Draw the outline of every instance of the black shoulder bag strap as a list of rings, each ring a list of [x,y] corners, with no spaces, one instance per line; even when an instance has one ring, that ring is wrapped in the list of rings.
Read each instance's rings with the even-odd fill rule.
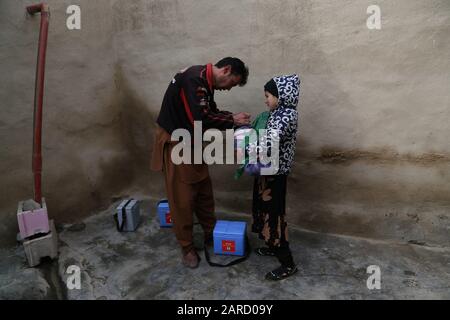
[[[251,250],[247,234],[245,237],[245,255],[242,257],[234,260],[226,264],[221,264],[214,262],[210,261],[210,256],[208,250],[208,248],[205,244],[205,256],[206,260],[210,266],[215,267],[228,267],[234,265],[235,265],[244,261],[250,256]]]
[[[114,214],[114,218],[116,223],[117,230],[120,232],[122,232],[126,222],[127,217],[126,216],[126,206],[134,199],[129,199],[122,208],[121,210],[122,218],[122,223],[119,225],[118,217],[118,213]]]

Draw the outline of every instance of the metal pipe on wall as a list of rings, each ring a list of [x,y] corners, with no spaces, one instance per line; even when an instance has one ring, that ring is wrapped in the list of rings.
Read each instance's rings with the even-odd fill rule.
[[[26,9],[28,13],[32,15],[39,12],[41,13],[40,32],[39,37],[35,87],[34,110],[34,124],[33,145],[32,168],[34,176],[34,200],[41,204],[42,198],[41,183],[42,161],[41,143],[42,139],[42,122],[43,104],[44,82],[46,55],[49,20],[49,9],[47,4],[42,3],[29,6]]]

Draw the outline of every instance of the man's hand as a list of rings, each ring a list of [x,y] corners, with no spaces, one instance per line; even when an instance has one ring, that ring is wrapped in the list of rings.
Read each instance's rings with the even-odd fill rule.
[[[239,113],[233,114],[233,116],[234,124],[237,126],[249,125],[250,123],[250,115],[249,113],[241,112]]]

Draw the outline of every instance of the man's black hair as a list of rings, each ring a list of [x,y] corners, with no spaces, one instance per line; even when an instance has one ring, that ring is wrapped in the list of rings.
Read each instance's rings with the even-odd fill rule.
[[[241,76],[241,80],[239,84],[239,86],[244,86],[247,82],[248,77],[249,73],[248,68],[239,58],[231,57],[227,57],[222,59],[215,64],[216,67],[221,68],[230,65],[231,67],[231,74],[238,76]]]

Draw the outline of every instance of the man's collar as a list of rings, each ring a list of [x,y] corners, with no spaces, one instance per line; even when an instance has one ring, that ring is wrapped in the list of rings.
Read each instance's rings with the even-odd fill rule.
[[[210,63],[209,62],[206,66],[206,80],[207,80],[210,91],[212,92],[214,91],[213,87],[214,83],[213,74],[213,65]]]

